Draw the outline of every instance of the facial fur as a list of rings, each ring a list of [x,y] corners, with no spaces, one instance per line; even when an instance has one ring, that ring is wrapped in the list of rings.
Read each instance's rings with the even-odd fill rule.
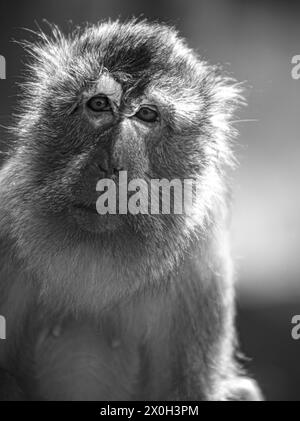
[[[16,252],[34,272],[39,272],[36,277],[45,279],[41,295],[54,294],[61,301],[69,300],[69,306],[84,306],[92,301],[96,307],[101,297],[108,297],[112,300],[122,294],[129,294],[147,285],[148,279],[158,283],[179,265],[181,259],[195,241],[204,238],[224,210],[225,187],[224,170],[233,162],[230,142],[235,133],[230,124],[231,116],[241,99],[240,88],[217,68],[209,65],[188,48],[173,29],[163,25],[131,21],[126,23],[103,23],[77,30],[65,37],[55,26],[50,37],[40,33],[38,42],[26,46],[32,57],[29,67],[30,72],[20,106],[21,110],[14,131],[14,149],[1,174],[2,196],[5,210],[1,217],[7,230],[16,241]],[[129,178],[154,179],[196,179],[201,189],[191,215],[126,215],[110,216],[88,215],[77,209],[82,205],[93,206],[97,198],[96,183],[103,175],[103,165],[115,172],[126,169]],[[111,110],[98,115],[87,108],[87,101],[97,94],[105,94],[110,100]],[[151,124],[136,118],[136,112],[143,103],[153,106],[158,110],[159,119]],[[61,294],[62,284],[68,295]],[[125,283],[120,290],[120,282]]]

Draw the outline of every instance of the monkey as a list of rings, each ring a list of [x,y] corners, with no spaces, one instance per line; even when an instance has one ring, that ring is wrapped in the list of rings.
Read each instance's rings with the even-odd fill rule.
[[[95,401],[199,401],[262,400],[262,395],[256,382],[247,376],[236,357],[237,337],[235,330],[235,278],[229,240],[229,193],[228,170],[234,166],[233,141],[237,134],[233,126],[233,115],[243,100],[242,87],[218,66],[211,65],[190,48],[173,27],[160,23],[131,19],[127,21],[105,21],[75,29],[66,35],[54,24],[49,35],[39,31],[37,41],[24,43],[30,58],[18,110],[10,134],[12,140],[9,154],[0,171],[0,312],[7,322],[7,339],[0,342],[0,400]],[[100,193],[95,190],[99,180],[114,180],[121,171],[127,171],[128,180],[141,179],[148,183],[154,179],[197,179],[197,195],[188,214],[97,214],[96,203]]]

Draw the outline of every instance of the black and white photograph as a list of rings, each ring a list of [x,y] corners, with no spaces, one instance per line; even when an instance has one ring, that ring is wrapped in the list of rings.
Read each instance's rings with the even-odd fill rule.
[[[0,20],[0,402],[54,402],[94,402],[92,416],[200,416],[204,402],[233,402],[300,401],[300,12],[299,1],[181,0],[59,0],[2,0]]]

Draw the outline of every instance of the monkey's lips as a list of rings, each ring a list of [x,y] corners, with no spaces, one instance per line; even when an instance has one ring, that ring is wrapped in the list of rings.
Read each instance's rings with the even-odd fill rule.
[[[102,215],[97,212],[96,203],[85,203],[81,202],[73,205],[72,213],[78,225],[82,228],[88,231],[96,233],[101,233],[116,230],[122,223],[121,218],[117,215],[105,214],[107,215]]]
[[[78,203],[74,205],[74,207],[75,209],[80,211],[90,213],[99,215],[96,208],[96,204],[95,203],[87,204],[82,203]]]

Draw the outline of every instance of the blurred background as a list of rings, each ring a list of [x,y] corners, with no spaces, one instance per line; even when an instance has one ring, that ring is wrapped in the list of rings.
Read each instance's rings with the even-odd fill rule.
[[[32,39],[31,35],[22,28],[37,29],[38,25],[46,28],[43,19],[57,24],[67,31],[71,27],[70,20],[76,25],[87,21],[92,22],[107,18],[147,17],[151,19],[157,19],[176,26],[192,47],[214,64],[220,63],[240,81],[246,81],[248,106],[240,111],[236,124],[241,134],[236,149],[240,164],[234,175],[234,187],[235,197],[232,222],[233,252],[237,262],[238,274],[238,328],[243,351],[249,358],[246,364],[248,369],[259,381],[268,400],[300,400],[300,342],[291,338],[291,320],[294,314],[300,314],[300,132],[300,82],[291,78],[292,57],[300,53],[300,1],[253,0],[249,3],[241,0],[161,0],[157,2],[146,0],[54,0],[50,1],[32,0],[24,2],[13,0],[1,0],[0,35],[0,55],[5,57],[7,65],[7,80],[0,80],[0,124],[7,125],[16,103],[17,88],[14,83],[20,79],[20,73],[23,68],[24,54],[21,47],[11,40]],[[0,143],[5,150],[5,130],[0,129]]]

